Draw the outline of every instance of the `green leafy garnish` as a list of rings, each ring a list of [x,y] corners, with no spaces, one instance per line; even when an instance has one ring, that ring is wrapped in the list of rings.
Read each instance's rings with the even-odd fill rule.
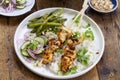
[[[76,40],[80,38],[80,32],[75,32],[73,33],[74,37],[73,35],[73,40]]]
[[[74,66],[71,68],[66,72],[65,73],[59,70],[57,73],[57,75],[66,75],[64,76],[77,73],[77,71],[78,67],[76,66]]]
[[[89,23],[85,26],[82,25],[79,27],[84,28],[89,28],[91,25]]]
[[[83,35],[83,39],[85,40],[89,40],[93,41],[94,39],[94,35],[92,31],[92,30],[89,29],[85,31]]]
[[[36,41],[31,41],[31,42],[28,47],[29,49],[34,50],[37,48],[38,44],[38,42]]]
[[[63,54],[62,53],[64,52],[63,49],[58,49],[54,52],[59,53]]]
[[[81,64],[86,65],[84,66],[88,65],[89,55],[85,55],[88,51],[86,48],[82,47],[77,53],[77,61],[81,62]]]
[[[69,69],[65,74],[64,72],[64,75],[68,75],[77,73],[77,68],[78,70],[77,66],[73,66],[73,67]]]

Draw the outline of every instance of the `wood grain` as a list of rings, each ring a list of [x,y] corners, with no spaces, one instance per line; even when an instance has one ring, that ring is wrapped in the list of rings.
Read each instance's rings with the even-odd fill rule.
[[[0,36],[0,80],[9,80],[10,79],[9,70],[9,53],[7,49],[6,39],[7,37],[7,31],[6,30],[8,29],[7,22],[8,22],[6,17],[5,19],[3,16],[1,17],[0,18],[0,23],[3,23],[1,24],[0,25],[0,33],[1,31]]]
[[[25,17],[34,12],[37,10],[38,10],[51,7],[62,7],[71,8],[76,10],[80,10],[82,6],[83,0],[36,0],[36,3],[33,9],[28,13],[18,17],[8,17],[0,16],[0,80],[52,80],[50,79],[44,78],[35,74],[26,68],[20,61],[17,57],[14,48],[13,40],[14,38],[14,34],[16,29],[18,25]],[[108,14],[101,14],[96,12],[89,8],[88,10],[87,8],[86,14],[90,17],[99,25],[103,32],[105,39],[105,49],[104,54],[99,64],[90,71],[82,76],[72,79],[68,79],[71,80],[120,80],[120,75],[119,77],[120,71],[120,60],[119,62],[120,54],[120,7],[118,7],[118,8],[115,12]],[[119,3],[120,5],[120,0]]]

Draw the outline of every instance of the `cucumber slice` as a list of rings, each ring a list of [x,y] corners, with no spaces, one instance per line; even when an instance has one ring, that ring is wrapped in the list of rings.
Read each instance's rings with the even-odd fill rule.
[[[24,49],[25,50],[21,50],[21,54],[24,56],[29,57],[30,56],[26,50]]]
[[[39,54],[43,52],[41,51],[45,50],[42,48],[37,52],[34,54]]]
[[[5,3],[9,4],[10,2],[10,0],[6,0]]]
[[[26,7],[23,5],[21,6],[16,6],[17,9],[24,9]]]
[[[46,37],[42,36],[42,37],[44,40],[45,46],[47,43],[48,39]]]
[[[22,50],[27,48],[27,46],[32,42],[28,41],[24,43],[21,47]]]
[[[40,42],[38,43],[45,45],[44,39],[41,37],[37,37],[33,40]]]
[[[26,3],[28,1],[24,0],[17,0],[18,4],[21,4],[22,5]]]

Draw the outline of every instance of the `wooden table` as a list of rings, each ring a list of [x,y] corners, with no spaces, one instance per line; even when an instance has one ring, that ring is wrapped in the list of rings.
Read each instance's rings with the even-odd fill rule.
[[[64,7],[71,8],[76,10],[80,10],[83,2],[83,0],[36,0],[36,3],[32,11],[24,15],[17,17],[10,17],[0,16],[0,80],[50,80],[45,78],[44,78],[35,74],[29,70],[20,62],[15,53],[13,41],[14,39],[14,34],[16,29],[18,25],[25,17],[34,12],[38,10],[50,7]],[[120,80],[120,5],[117,10],[115,12],[108,14],[101,14],[96,12],[91,9],[86,10],[86,14],[90,17],[99,25],[103,32],[105,39],[106,44],[105,45],[105,49],[104,54],[101,60],[97,65],[96,67],[95,67],[90,71],[82,76],[72,79],[75,80]],[[119,0],[119,4],[120,4],[120,0]]]

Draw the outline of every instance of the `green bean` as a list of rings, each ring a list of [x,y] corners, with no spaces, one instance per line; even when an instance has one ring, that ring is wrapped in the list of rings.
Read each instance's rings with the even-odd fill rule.
[[[53,12],[53,16],[61,16],[62,12],[63,14],[64,9],[63,8],[61,9],[56,10]]]
[[[46,19],[49,15],[51,13],[48,13],[40,17],[31,19],[31,20],[28,21],[30,22],[41,22],[45,20],[43,19]]]
[[[66,18],[62,18],[61,15],[63,13],[64,9],[59,9],[57,10],[56,10],[52,12],[50,12],[38,18],[36,18],[29,20],[29,24],[28,25],[27,24],[28,28],[32,28],[33,30],[30,32],[35,33],[38,35],[41,34],[42,31],[46,31],[45,32],[51,28],[52,29],[56,27],[61,27],[67,19]]]
[[[53,16],[59,16],[63,13],[64,9],[63,8],[58,10],[53,11],[52,15],[50,16],[45,20],[41,26],[41,27],[47,23],[49,19],[50,20]],[[40,31],[40,28],[38,28],[37,33],[41,32]]]
[[[35,22],[40,19],[42,18],[40,17],[36,18],[34,18],[28,21],[31,22]]]
[[[42,23],[33,23],[35,24],[31,23],[29,25],[28,23],[28,28],[33,28],[38,27],[44,24]],[[61,26],[63,24],[51,22],[47,22],[47,23],[43,25],[48,26]],[[40,29],[41,29],[41,28],[40,27]]]
[[[58,19],[52,22],[60,23],[62,24],[68,19],[61,18],[62,19]]]

